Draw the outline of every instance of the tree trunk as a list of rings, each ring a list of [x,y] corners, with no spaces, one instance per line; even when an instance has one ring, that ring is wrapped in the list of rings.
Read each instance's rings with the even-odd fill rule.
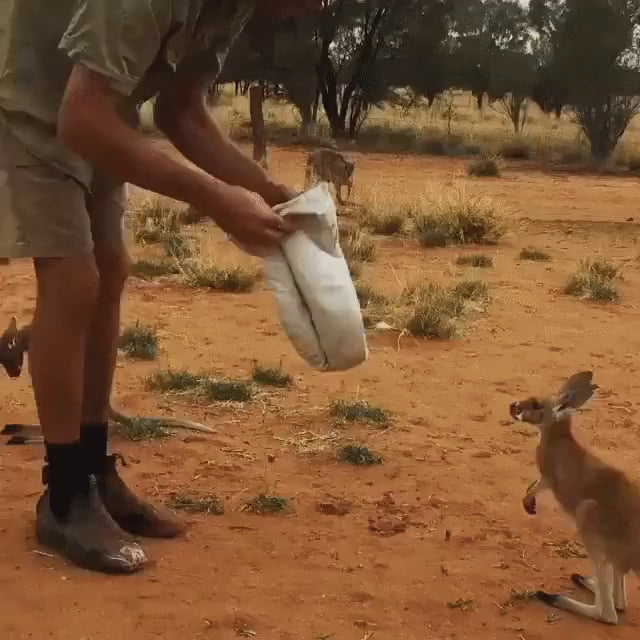
[[[265,126],[263,110],[264,94],[264,82],[260,81],[259,83],[252,86],[249,91],[250,108],[253,142],[253,159],[264,168],[268,169],[267,148]]]

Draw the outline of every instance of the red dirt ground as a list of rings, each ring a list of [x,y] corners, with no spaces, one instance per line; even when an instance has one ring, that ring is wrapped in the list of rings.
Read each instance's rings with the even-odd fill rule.
[[[184,540],[144,543],[155,564],[136,576],[117,578],[87,573],[39,552],[33,533],[33,513],[40,486],[41,448],[0,447],[0,637],[7,640],[227,639],[245,637],[284,640],[562,639],[572,637],[637,639],[640,620],[640,582],[629,579],[629,610],[618,628],[606,627],[531,603],[508,603],[512,591],[570,589],[569,573],[591,570],[585,559],[563,556],[576,531],[547,494],[540,497],[537,517],[526,516],[519,501],[534,477],[535,433],[508,421],[508,403],[536,391],[552,391],[564,377],[579,369],[592,368],[601,387],[590,407],[577,417],[576,436],[607,458],[635,474],[638,462],[640,307],[637,227],[639,189],[636,179],[548,173],[512,163],[500,179],[460,180],[507,203],[514,229],[502,245],[491,250],[496,268],[477,275],[490,283],[493,300],[487,311],[469,322],[464,337],[446,343],[397,341],[394,335],[371,335],[371,359],[358,369],[343,375],[313,373],[295,354],[280,330],[270,293],[260,285],[255,293],[235,295],[195,291],[170,283],[129,282],[124,321],[157,325],[164,351],[158,363],[119,362],[115,404],[134,414],[162,413],[204,421],[218,429],[215,437],[178,436],[139,445],[117,438],[112,445],[131,459],[123,474],[138,491],[160,502],[174,492],[214,492],[225,500],[225,516],[186,516],[192,525]],[[242,409],[189,403],[182,397],[163,397],[144,390],[145,375],[168,366],[248,377],[255,361],[282,364],[296,379],[292,390],[267,392]],[[407,193],[438,182],[449,186],[465,168],[458,160],[358,155],[358,190],[375,187]],[[436,279],[449,279],[463,272],[452,263],[459,250],[421,250],[399,240],[380,240],[379,259],[365,270],[365,280],[392,290],[396,281],[421,273]],[[601,306],[565,297],[557,292],[580,259],[597,254],[625,262],[621,304]],[[15,314],[24,323],[30,318],[34,297],[33,278],[28,263],[0,267],[0,324]],[[343,439],[364,442],[384,455],[384,465],[357,469],[335,462],[332,450],[313,454],[298,451],[301,440],[335,432]],[[326,412],[331,400],[357,398],[380,404],[394,414],[394,427],[384,432],[356,426],[335,428]],[[19,382],[0,378],[1,421],[34,421],[36,417],[27,374]],[[240,511],[245,499],[263,491],[291,498],[296,513],[284,516],[256,516]],[[275,150],[271,157],[274,173],[299,186],[303,175],[304,156],[299,151]],[[547,249],[554,259],[548,263],[518,262],[520,247],[530,244]],[[370,529],[370,522],[394,522],[404,516],[406,530],[384,537]],[[352,506],[344,517],[318,512],[317,504],[342,499]]]

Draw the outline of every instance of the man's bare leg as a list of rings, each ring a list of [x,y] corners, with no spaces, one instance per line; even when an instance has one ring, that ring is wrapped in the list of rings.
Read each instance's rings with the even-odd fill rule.
[[[129,269],[129,259],[120,223],[124,205],[124,195],[121,185],[114,184],[104,177],[94,182],[93,195],[88,208],[92,219],[95,259],[99,276],[96,305],[91,319],[86,346],[81,431],[81,440],[90,471],[97,478],[101,496],[108,512],[123,530],[134,535],[169,538],[179,535],[185,528],[168,510],[161,510],[135,496],[126,486],[116,470],[116,456],[107,456],[109,407],[115,369],[120,325],[121,300]]]
[[[146,559],[143,550],[121,530],[106,511],[92,482],[79,436],[82,407],[84,367],[88,330],[94,311],[98,287],[98,277],[93,255],[35,260],[38,294],[30,340],[29,366],[40,420],[45,440],[47,463],[43,476],[48,487],[37,506],[36,534],[41,543],[57,550],[74,563],[90,569],[114,572],[130,572],[140,568]]]

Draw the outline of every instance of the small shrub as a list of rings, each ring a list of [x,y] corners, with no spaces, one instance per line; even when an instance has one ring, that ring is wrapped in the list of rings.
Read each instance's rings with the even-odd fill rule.
[[[413,336],[431,339],[449,339],[457,335],[460,329],[460,322],[470,301],[489,301],[488,286],[480,281],[462,281],[450,289],[434,283],[408,285],[402,292],[400,298],[401,309],[397,313],[400,318],[399,323],[407,329]]]
[[[640,172],[640,157],[635,156],[629,159],[628,163],[628,167],[630,171],[635,172]]]
[[[159,348],[158,341],[158,337],[154,329],[150,327],[141,327],[137,325],[134,327],[128,328],[123,332],[120,345],[120,349],[130,358],[144,360],[156,360]]]
[[[452,295],[450,291],[436,284],[430,283],[422,286],[409,286],[402,292],[401,297],[410,309],[410,313],[405,326],[413,336],[437,339],[449,339],[455,336],[458,331],[457,321],[462,315],[464,308],[463,299]]]
[[[580,146],[581,147],[569,147],[561,149],[559,153],[559,159],[562,164],[573,165],[586,164],[589,159],[589,153],[584,147]]]
[[[423,246],[468,245],[472,244],[483,245],[496,245],[505,233],[507,228],[504,215],[498,203],[487,197],[467,195],[465,191],[461,189],[451,191],[433,199],[429,204],[431,212],[416,216],[413,222],[414,235]]]
[[[455,285],[451,291],[452,296],[463,301],[470,300],[476,301],[487,300],[489,296],[489,289],[487,283],[477,280],[465,280],[467,281],[462,281]]]
[[[135,237],[135,243],[146,245],[151,244],[158,244],[161,242],[164,235],[162,231],[155,227],[144,227],[136,232]]]
[[[134,220],[134,238],[137,243],[148,244],[152,244],[161,243],[166,234],[177,234],[180,230],[180,213],[177,209],[163,205],[158,199],[150,204],[144,206],[136,212]]]
[[[146,385],[148,389],[161,392],[187,391],[197,389],[204,381],[203,377],[184,370],[175,371],[169,370],[168,371],[156,372],[147,379]]]
[[[469,266],[479,268],[488,268],[493,267],[493,260],[490,256],[482,255],[473,255],[469,256],[461,256],[456,259],[456,264],[460,266]]]
[[[430,220],[425,217],[421,222],[427,226],[433,223],[433,228],[425,228],[419,232],[419,240],[421,245],[426,248],[443,248],[449,245],[450,239],[445,230],[441,228],[437,228],[437,221],[432,219]]]
[[[387,236],[391,236],[401,232],[405,223],[405,216],[399,211],[389,211],[379,212],[369,211],[362,221],[363,225],[374,234]]]
[[[550,255],[542,250],[531,247],[526,247],[521,250],[519,257],[521,260],[534,261],[550,261]]]
[[[257,270],[246,268],[240,265],[230,266],[224,266],[212,264],[206,264],[194,261],[182,264],[182,270],[188,283],[192,286],[233,293],[239,293],[251,291],[258,278]]]
[[[531,148],[528,143],[521,141],[512,141],[503,145],[500,150],[499,155],[507,159],[528,159],[531,154]]]
[[[382,456],[372,451],[367,447],[363,445],[348,445],[341,448],[338,452],[337,456],[339,461],[344,462],[358,466],[366,466],[382,464],[383,460]]]
[[[245,381],[237,380],[215,379],[209,379],[204,381],[203,389],[205,395],[210,401],[229,402],[248,402],[254,397],[255,391],[252,385]]]
[[[289,500],[285,498],[277,496],[268,496],[264,494],[261,494],[245,502],[243,507],[243,511],[259,515],[281,513],[287,511],[291,511],[291,508]]]
[[[368,234],[361,229],[352,229],[345,234],[342,239],[341,244],[343,252],[347,261],[374,262],[376,255],[376,249],[375,244]]]
[[[130,272],[131,276],[147,280],[155,278],[179,273],[179,269],[174,262],[167,260],[158,261],[142,260],[138,260],[131,265]]]
[[[192,256],[192,248],[187,238],[186,238],[178,233],[167,233],[162,238],[162,243],[167,255],[178,260],[183,260]]]
[[[182,494],[178,494],[169,498],[167,502],[167,506],[175,510],[185,511],[189,513],[193,513],[209,515],[223,515],[225,511],[223,502],[216,495],[193,496]]]
[[[501,174],[497,162],[491,158],[478,158],[469,164],[467,168],[467,175],[474,177],[497,177]]]
[[[330,408],[331,415],[342,420],[349,422],[361,422],[383,426],[387,426],[390,421],[388,413],[381,408],[373,406],[367,402],[354,402],[336,401]]]
[[[613,302],[619,300],[619,294],[613,281],[620,276],[620,268],[610,262],[597,260],[585,260],[581,262],[578,271],[569,278],[565,285],[563,290],[565,294],[597,302]]]
[[[259,384],[276,387],[286,387],[292,384],[292,377],[284,371],[281,367],[275,368],[269,368],[260,366],[256,366],[253,371],[252,376],[253,381]]]

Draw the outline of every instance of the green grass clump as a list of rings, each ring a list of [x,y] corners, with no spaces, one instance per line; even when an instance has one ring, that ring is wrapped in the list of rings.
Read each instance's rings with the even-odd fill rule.
[[[489,268],[493,266],[493,261],[492,257],[484,255],[472,255],[468,256],[461,256],[456,259],[456,264],[459,266],[469,266],[479,268]]]
[[[261,494],[245,502],[242,510],[250,513],[262,515],[280,513],[291,510],[289,499],[277,496],[268,496],[264,494]]]
[[[156,331],[151,327],[143,327],[136,325],[137,326],[128,328],[123,332],[120,345],[120,349],[130,358],[142,360],[154,360],[158,358],[159,342]]]
[[[380,426],[387,426],[390,421],[388,413],[381,408],[372,405],[367,402],[347,402],[340,400],[332,404],[330,410],[331,415],[342,420],[349,422],[363,422]]]
[[[183,370],[174,371],[168,370],[169,371],[156,372],[147,379],[147,388],[151,390],[162,392],[188,391],[196,389],[202,385],[204,379],[202,376]]]
[[[348,445],[341,448],[338,452],[337,456],[339,461],[344,462],[358,466],[366,466],[382,464],[383,460],[382,456],[372,451],[367,447],[363,445]]]
[[[447,192],[431,200],[425,207],[430,210],[426,213],[420,213],[413,218],[413,234],[423,247],[442,247],[450,245],[496,245],[507,231],[506,219],[502,206],[488,197],[467,195],[463,189]]]
[[[620,267],[608,261],[596,259],[590,259],[581,261],[578,271],[569,278],[565,285],[563,290],[565,294],[597,302],[614,302],[619,300],[620,296],[614,281],[620,277]]]
[[[185,494],[178,494],[171,497],[167,502],[167,506],[175,510],[185,511],[189,513],[193,513],[209,515],[223,515],[225,511],[223,502],[216,495],[193,496]]]
[[[191,262],[182,266],[187,281],[191,286],[233,293],[240,293],[252,291],[258,277],[256,270],[246,268],[240,265],[231,266],[209,265]]]
[[[168,426],[164,424],[159,419],[139,417],[127,418],[126,422],[117,423],[118,433],[130,441],[138,442],[159,439],[164,439],[170,437],[172,433]]]
[[[284,371],[281,367],[273,368],[260,366],[256,366],[253,371],[252,376],[253,381],[262,385],[277,387],[286,387],[292,384],[292,377]]]
[[[179,269],[175,263],[169,260],[156,261],[146,260],[138,260],[131,265],[130,274],[134,277],[148,280],[153,278],[176,274],[179,273]]]
[[[207,379],[203,385],[203,390],[204,394],[210,401],[225,402],[248,402],[254,397],[255,391],[252,384],[248,382],[240,380],[214,379]]]
[[[543,251],[534,247],[525,247],[520,251],[519,258],[522,260],[533,261],[537,261],[541,262],[550,260],[550,255]]]

